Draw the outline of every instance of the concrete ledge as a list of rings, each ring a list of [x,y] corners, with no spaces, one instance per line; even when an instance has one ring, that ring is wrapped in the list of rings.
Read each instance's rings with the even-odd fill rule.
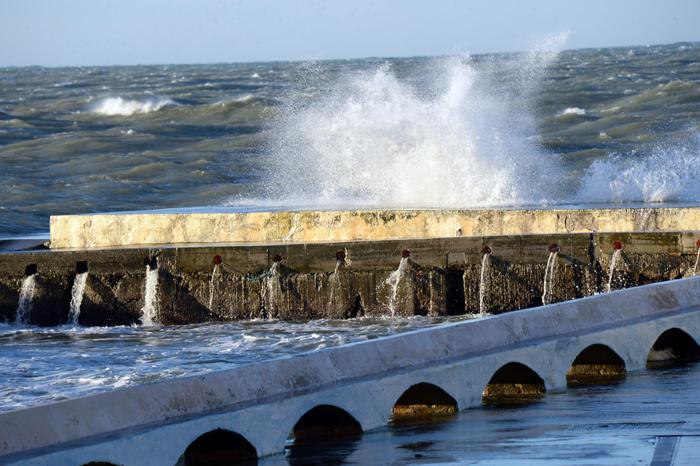
[[[252,212],[227,211],[174,213],[169,211],[59,216],[52,216],[50,224],[51,248],[57,249],[189,244],[302,242],[437,238],[472,236],[570,233],[580,232],[657,232],[700,229],[700,207],[678,207],[674,208],[631,208],[524,210],[364,210],[342,211]]]
[[[195,377],[176,379],[8,413],[0,415],[0,462],[20,461],[20,452],[32,457],[38,449],[59,449],[114,440],[117,433],[124,442],[140,431],[154,432],[164,425],[189,422],[202,417],[248,409],[261,410],[268,404],[278,418],[281,414],[274,404],[338,388],[347,395],[350,385],[376,381],[388,381],[397,375],[423,371],[436,371],[440,367],[467,360],[480,364],[480,369],[468,373],[480,380],[456,382],[464,390],[480,390],[496,366],[489,360],[491,356],[519,349],[531,349],[551,344],[556,346],[545,350],[549,360],[538,360],[534,366],[545,382],[547,390],[565,385],[564,372],[579,351],[605,334],[604,341],[624,359],[628,370],[643,368],[648,352],[658,335],[670,325],[679,326],[678,318],[686,318],[685,329],[697,338],[699,330],[700,277],[645,286],[608,294],[472,321],[463,322],[246,366]],[[281,450],[287,431],[282,430],[274,439],[280,445],[258,447],[262,455]],[[259,423],[259,416],[252,426],[238,425],[245,431],[270,433],[269,426]],[[354,392],[379,399],[382,392],[363,391]],[[373,412],[373,404],[366,400],[359,405],[369,413]],[[453,392],[457,400],[468,400],[467,395]],[[377,427],[368,421],[361,424],[366,428]],[[460,401],[461,409],[474,403]],[[522,360],[532,363],[537,359],[533,356]]]

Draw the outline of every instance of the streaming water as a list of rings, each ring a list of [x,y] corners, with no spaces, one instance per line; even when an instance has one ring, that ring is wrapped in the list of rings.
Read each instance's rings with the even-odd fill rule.
[[[152,326],[157,323],[158,311],[158,296],[157,292],[158,285],[159,271],[157,267],[151,269],[150,265],[146,265],[146,274],[144,288],[144,304],[142,309],[141,324],[144,326]]]
[[[215,279],[218,271],[219,265],[215,264],[213,268],[209,285],[209,309],[211,310],[213,307],[215,291]]]
[[[693,275],[695,276],[697,273],[698,265],[700,261],[700,247],[699,247],[697,252],[696,259],[693,270]]]
[[[610,292],[611,290],[613,275],[615,271],[617,263],[621,257],[622,251],[621,249],[617,249],[612,253],[609,269],[609,274],[608,281],[606,285],[606,292]]]
[[[74,325],[79,325],[79,320],[80,310],[83,298],[88,272],[77,273],[72,286],[68,322]]]
[[[542,299],[543,304],[550,304],[552,299],[552,286],[558,251],[550,252],[545,270]]]
[[[483,254],[481,265],[480,275],[479,292],[479,301],[480,315],[487,315],[486,302],[486,295],[489,289],[490,281],[490,276],[488,272],[490,268],[491,262],[490,260],[491,256],[491,251]]]
[[[332,309],[336,307],[339,301],[341,305],[345,303],[343,302],[348,298],[345,287],[343,285],[342,279],[343,275],[342,272],[346,266],[346,261],[342,259],[337,260],[335,268],[329,279],[329,299],[328,306]]]
[[[280,306],[284,305],[286,299],[282,286],[282,275],[280,269],[282,265],[281,261],[273,261],[270,269],[264,279],[264,284],[262,287],[262,299],[266,312],[266,318],[271,319],[276,318],[280,309]]]
[[[410,266],[408,257],[402,257],[397,270],[391,272],[385,281],[385,284],[389,286],[391,292],[390,293],[388,306],[392,317],[396,316],[397,308],[399,305],[399,301],[400,285],[405,279],[408,270]]]
[[[16,312],[16,324],[26,324],[29,320],[32,302],[34,297],[36,285],[36,274],[32,274],[24,277],[21,287],[18,305]]]

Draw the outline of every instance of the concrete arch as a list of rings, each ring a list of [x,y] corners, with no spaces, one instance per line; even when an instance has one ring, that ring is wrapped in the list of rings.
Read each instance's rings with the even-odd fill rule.
[[[437,385],[425,382],[421,382],[411,386],[403,392],[393,405],[392,410],[391,421],[398,421],[404,419],[411,419],[423,417],[444,416],[452,415],[458,412],[459,409],[457,400],[445,390]]]
[[[666,330],[659,335],[651,346],[647,355],[647,367],[651,368],[660,367],[665,367],[679,363],[684,361],[695,360],[700,357],[700,346],[694,338],[685,331],[677,327],[673,327]]]
[[[257,464],[258,453],[255,447],[244,437],[240,434],[226,429],[217,428],[199,436],[189,444],[178,461],[177,466],[222,466],[231,464],[236,465],[252,465]]]
[[[537,400],[544,396],[546,391],[544,379],[536,372],[528,366],[520,362],[512,361],[503,365],[493,373],[482,393],[482,403],[488,405],[518,404]]]
[[[623,358],[609,346],[601,343],[595,343],[587,346],[579,352],[573,360],[567,372],[567,385],[574,386],[615,383],[620,381],[626,377],[626,364]]]
[[[361,436],[363,429],[359,421],[346,410],[334,405],[328,404],[319,404],[308,410],[297,420],[291,430],[291,435],[294,439],[294,443],[304,443],[342,438],[353,438]]]

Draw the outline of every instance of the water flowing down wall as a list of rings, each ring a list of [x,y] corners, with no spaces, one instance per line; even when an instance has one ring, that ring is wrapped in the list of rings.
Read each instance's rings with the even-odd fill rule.
[[[493,314],[540,305],[544,300],[554,303],[621,288],[693,275],[700,234],[693,232],[664,233],[576,234],[441,238],[437,239],[295,244],[268,246],[237,246],[79,251],[44,251],[0,255],[0,318],[14,323],[27,267],[36,266],[29,324],[52,325],[68,323],[76,282],[81,286],[80,325],[127,325],[143,323],[145,308],[150,322],[164,325],[257,318],[290,320],[368,316],[450,315],[481,312]],[[89,265],[89,272],[76,281],[76,264]]]

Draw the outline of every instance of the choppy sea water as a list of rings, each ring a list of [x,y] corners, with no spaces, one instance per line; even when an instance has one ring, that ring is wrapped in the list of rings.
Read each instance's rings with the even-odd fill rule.
[[[306,322],[289,322],[258,320],[176,326],[128,327],[86,327],[68,326],[45,328],[0,324],[0,412],[130,386],[231,368],[268,359],[283,357],[359,341],[363,341],[443,323],[472,318],[473,316],[434,318],[417,316],[409,318],[363,318],[344,320],[318,320]]]
[[[58,68],[2,68],[0,76],[0,237],[46,231],[50,214],[203,206],[230,206],[244,208],[390,206],[413,207],[455,207],[700,201],[697,165],[700,161],[700,43],[563,51],[564,40],[554,37],[521,54],[284,63]]]

